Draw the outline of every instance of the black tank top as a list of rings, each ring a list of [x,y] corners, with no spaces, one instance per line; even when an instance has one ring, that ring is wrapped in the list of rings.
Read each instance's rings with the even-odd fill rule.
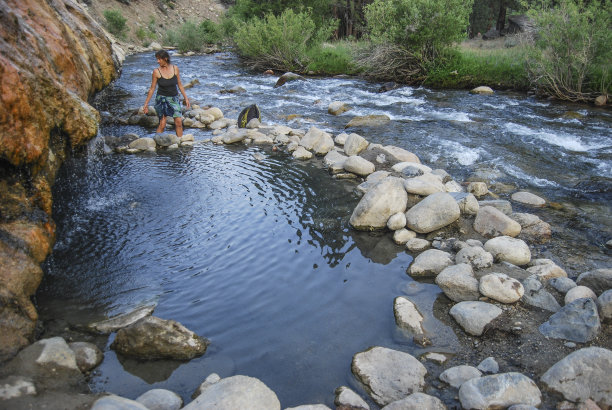
[[[177,84],[178,86],[178,80],[176,75],[174,72],[174,65],[173,67],[173,76],[168,79],[161,76],[161,71],[158,69],[160,76],[157,81],[158,87],[157,94],[164,96],[178,96]]]

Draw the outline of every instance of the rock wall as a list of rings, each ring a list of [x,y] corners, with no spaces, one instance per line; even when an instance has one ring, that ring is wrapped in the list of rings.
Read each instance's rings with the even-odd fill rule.
[[[0,10],[0,361],[7,359],[33,340],[36,326],[37,312],[31,300],[43,277],[40,265],[52,249],[55,227],[51,217],[52,209],[51,187],[58,169],[68,153],[82,145],[97,134],[99,113],[86,102],[90,97],[117,77],[123,57],[119,49],[114,46],[106,33],[75,0],[2,0]]]

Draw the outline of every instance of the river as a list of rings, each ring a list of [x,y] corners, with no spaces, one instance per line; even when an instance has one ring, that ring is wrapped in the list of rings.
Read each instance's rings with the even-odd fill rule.
[[[188,362],[163,361],[145,362],[119,357],[106,344],[104,361],[91,377],[91,388],[133,398],[152,388],[166,388],[181,394],[186,401],[205,377],[214,372],[223,377],[240,374],[259,378],[277,394],[283,408],[311,403],[333,404],[333,389],[345,384],[362,393],[351,372],[352,355],[377,344],[419,355],[428,350],[453,352],[458,342],[453,330],[433,315],[433,304],[445,298],[436,284],[416,282],[405,273],[413,257],[391,241],[390,235],[353,232],[347,222],[360,197],[355,192],[357,181],[334,181],[318,160],[300,162],[285,153],[261,147],[231,147],[202,143],[191,149],[147,155],[103,155],[99,138],[84,152],[75,153],[61,169],[55,185],[53,217],[57,223],[57,244],[44,266],[45,278],[35,298],[43,322],[79,326],[150,303],[156,304],[155,316],[175,320],[212,341],[206,355]],[[230,53],[174,58],[181,69],[183,84],[197,78],[200,84],[186,91],[192,102],[219,107],[227,117],[235,118],[248,104],[259,104],[263,122],[307,129],[312,125],[337,135],[354,115],[384,114],[392,118],[388,126],[352,129],[373,143],[396,145],[416,153],[424,164],[448,171],[458,182],[480,176],[499,184],[528,190],[560,206],[535,210],[515,206],[516,210],[536,213],[553,226],[553,242],[535,247],[536,256],[553,258],[574,277],[586,269],[610,267],[610,252],[604,244],[612,238],[612,112],[603,108],[558,103],[509,92],[497,92],[492,96],[471,95],[466,91],[403,87],[379,94],[380,85],[353,78],[309,78],[274,88],[277,77],[250,72]],[[120,135],[129,132],[152,137],[153,130],[119,124],[113,119],[144,102],[155,60],[152,52],[127,57],[120,79],[93,100],[104,117],[99,135]],[[423,349],[394,325],[393,298],[407,294],[424,314],[432,332],[433,347]],[[327,106],[336,99],[350,104],[352,110],[338,117],[327,114]],[[199,141],[212,137],[209,130],[187,130]],[[236,85],[247,90],[239,94],[220,92]],[[255,152],[263,153],[263,160],[254,159]]]

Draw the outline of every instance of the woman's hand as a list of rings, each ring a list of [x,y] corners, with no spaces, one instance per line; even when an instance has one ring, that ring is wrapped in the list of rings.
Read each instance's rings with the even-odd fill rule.
[[[185,104],[187,108],[190,108],[190,102],[188,98],[185,98]]]
[[[149,110],[148,108],[148,104],[146,105],[144,105],[143,108],[143,113],[146,114],[147,114]]]

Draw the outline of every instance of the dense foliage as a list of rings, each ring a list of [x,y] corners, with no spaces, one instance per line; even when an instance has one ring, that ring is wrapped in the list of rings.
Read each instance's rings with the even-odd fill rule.
[[[532,12],[538,31],[535,46],[528,60],[528,69],[533,82],[544,91],[560,99],[575,101],[588,101],[600,94],[607,94],[612,83],[612,3],[608,0],[592,0],[588,2],[581,0],[559,0],[554,6],[546,6]]]
[[[240,55],[246,59],[253,67],[299,71],[304,71],[309,63],[308,50],[315,46],[319,46],[328,38],[335,27],[332,23],[322,27],[318,28],[312,18],[310,10],[295,12],[291,9],[287,9],[277,16],[271,13],[266,14],[264,18],[253,18],[240,24],[233,36]]]

